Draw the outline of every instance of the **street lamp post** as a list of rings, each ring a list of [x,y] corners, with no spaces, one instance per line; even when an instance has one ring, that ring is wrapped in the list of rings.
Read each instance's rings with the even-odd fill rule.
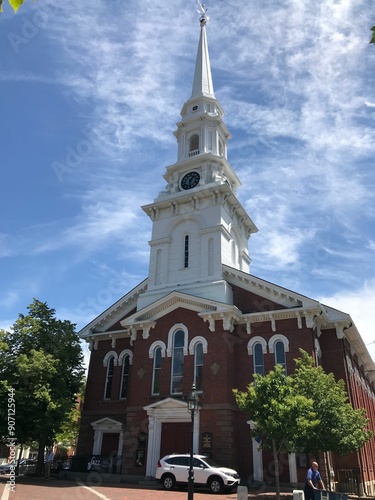
[[[194,429],[194,417],[198,410],[199,398],[196,392],[196,387],[194,383],[193,383],[190,394],[187,399],[188,410],[191,415],[191,436],[190,459],[189,467],[188,486],[188,500],[193,500],[194,490],[194,471],[193,467]]]

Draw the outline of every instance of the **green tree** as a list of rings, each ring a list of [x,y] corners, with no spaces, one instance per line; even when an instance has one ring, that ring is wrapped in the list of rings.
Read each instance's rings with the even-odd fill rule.
[[[375,44],[375,24],[371,29],[372,32],[373,30],[373,34],[371,39],[369,43]]]
[[[254,374],[254,382],[249,385],[246,392],[241,392],[235,389],[234,394],[238,407],[247,412],[253,422],[252,437],[257,438],[261,437],[260,448],[272,450],[275,468],[276,495],[278,500],[280,496],[279,469],[278,454],[284,452],[288,453],[298,451],[298,443],[302,436],[306,439],[309,434],[319,422],[313,409],[313,401],[303,395],[295,394],[292,378],[286,375],[282,367],[279,365],[265,376]]]
[[[301,438],[299,445],[307,452],[320,452],[331,451],[342,455],[359,450],[372,436],[372,432],[366,429],[368,420],[363,409],[354,409],[348,400],[345,384],[343,380],[336,381],[332,373],[326,374],[322,367],[315,367],[313,358],[301,349],[301,357],[295,360],[296,366],[295,372],[292,377],[294,390],[296,394],[307,396],[313,400],[313,409],[319,417],[320,423],[305,437]]]
[[[9,4],[11,5],[15,12],[17,12],[17,11],[22,4],[23,4],[25,0],[8,0]],[[0,0],[0,12],[4,11],[3,10],[2,8],[3,0]]]
[[[6,412],[4,407],[8,399],[8,390],[9,388],[7,382],[3,376],[0,376],[0,401],[4,403],[2,403],[2,407],[0,411],[0,440],[2,440],[7,436],[8,430],[8,421]],[[6,336],[7,332],[1,329],[0,332],[0,375],[4,373],[6,365],[6,355],[9,350],[9,347],[6,342]]]
[[[76,448],[78,438],[80,425],[81,409],[84,401],[84,397],[86,384],[86,378],[82,382],[81,388],[76,400],[76,404],[67,415],[65,420],[62,425],[60,432],[56,435],[55,439],[58,446],[58,450],[57,452],[59,455],[59,450],[63,450],[63,455],[65,455],[65,452],[71,448]]]
[[[27,315],[20,314],[10,332],[3,332],[1,336],[4,348],[2,352],[0,367],[0,379],[4,387],[15,389],[16,415],[15,434],[18,444],[23,445],[33,440],[39,443],[37,474],[42,472],[45,445],[53,444],[56,435],[60,432],[68,414],[76,403],[76,396],[80,389],[83,375],[83,357],[78,336],[75,331],[75,325],[69,321],[56,319],[55,310],[48,307],[47,304],[34,299],[33,303],[29,305]],[[6,409],[4,404],[1,408],[0,420],[6,419]]]

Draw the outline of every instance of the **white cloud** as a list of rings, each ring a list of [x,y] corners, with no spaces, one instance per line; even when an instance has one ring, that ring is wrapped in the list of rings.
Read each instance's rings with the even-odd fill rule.
[[[82,212],[65,228],[58,234],[45,239],[35,250],[38,253],[60,249],[66,247],[79,247],[84,251],[90,252],[114,242],[125,241],[129,242],[129,233],[143,225],[148,219],[140,217],[139,198],[136,193],[127,191],[120,188],[116,190],[113,186],[112,190],[100,189],[88,191],[83,199]]]
[[[358,330],[362,337],[365,344],[369,344],[367,348],[375,361],[375,287],[375,278],[365,282],[361,288],[354,290],[344,290],[337,293],[332,296],[324,296],[318,299],[322,303],[350,314]]]

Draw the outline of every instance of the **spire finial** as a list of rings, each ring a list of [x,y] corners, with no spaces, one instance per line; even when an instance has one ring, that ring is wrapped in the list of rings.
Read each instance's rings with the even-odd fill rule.
[[[206,6],[199,1],[201,0],[197,0],[200,8],[199,9],[197,12],[200,14],[200,23],[201,27],[205,26],[209,18],[206,14],[207,10],[205,7]]]

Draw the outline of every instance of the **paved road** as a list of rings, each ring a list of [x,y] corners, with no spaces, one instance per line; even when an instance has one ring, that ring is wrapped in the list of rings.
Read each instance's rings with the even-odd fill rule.
[[[10,491],[7,481],[10,479],[5,476],[0,476],[0,500],[42,500],[46,499],[57,500],[153,500],[187,500],[187,491],[177,491],[167,492],[163,490],[155,489],[146,489],[134,486],[114,485],[91,485],[65,480],[60,480],[52,478],[48,480],[33,478],[16,478],[15,491]],[[203,490],[194,493],[194,500],[234,500],[238,497],[235,492],[230,494],[214,495]]]

